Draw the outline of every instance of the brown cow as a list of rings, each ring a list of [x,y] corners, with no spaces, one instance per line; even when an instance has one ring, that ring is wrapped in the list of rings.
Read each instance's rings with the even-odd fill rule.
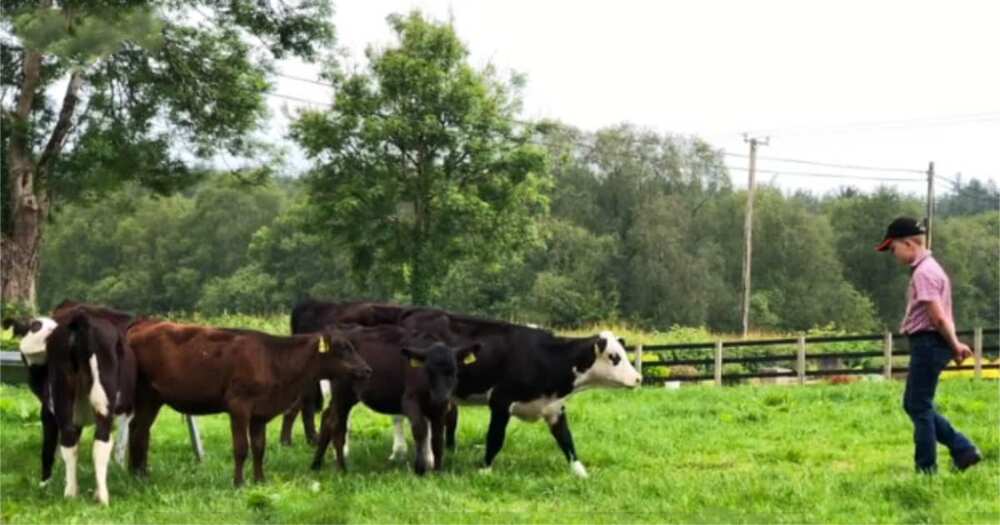
[[[281,337],[249,330],[223,329],[156,321],[139,321],[129,330],[128,340],[137,358],[139,373],[136,391],[136,411],[130,427],[130,469],[141,475],[146,474],[150,428],[163,404],[185,414],[228,413],[230,417],[234,455],[234,485],[243,484],[243,467],[248,451],[248,433],[253,447],[254,479],[259,482],[264,480],[263,467],[267,421],[285,411],[299,399],[305,387],[321,378],[341,378],[348,375],[360,381],[371,375],[371,369],[344,337],[334,332],[301,336]]]

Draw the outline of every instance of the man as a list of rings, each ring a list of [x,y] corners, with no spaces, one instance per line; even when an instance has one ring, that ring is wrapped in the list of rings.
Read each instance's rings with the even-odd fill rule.
[[[953,320],[950,279],[925,246],[926,229],[913,218],[899,217],[891,223],[882,242],[875,248],[879,251],[891,251],[899,263],[909,266],[912,274],[907,293],[907,305],[900,331],[908,336],[911,352],[909,369],[903,405],[914,425],[915,459],[917,472],[932,474],[936,472],[936,441],[948,446],[955,468],[965,470],[982,460],[980,452],[968,438],[953,428],[947,419],[936,412],[933,401],[940,373],[952,358],[959,365],[972,354],[968,346],[957,339]]]

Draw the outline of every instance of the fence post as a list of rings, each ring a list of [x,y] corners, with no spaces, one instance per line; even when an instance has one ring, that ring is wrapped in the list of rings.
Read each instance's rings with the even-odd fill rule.
[[[642,365],[643,349],[643,345],[639,344],[636,348],[635,355],[635,362],[634,366],[640,377],[642,377],[643,371]]]
[[[977,379],[981,379],[982,375],[983,349],[983,330],[980,326],[974,329],[974,377]]]
[[[715,349],[715,364],[714,368],[715,384],[717,386],[722,386],[722,365],[723,359],[722,355],[723,349],[723,342],[720,340],[716,342]]]
[[[893,337],[891,331],[886,331],[884,335],[883,345],[884,371],[884,375],[885,379],[890,380],[892,379],[892,365],[893,358],[892,354],[893,350]]]
[[[805,383],[806,371],[806,364],[805,360],[806,350],[806,341],[804,335],[800,335],[798,339],[797,369],[799,385],[803,385]]]
[[[192,446],[197,461],[201,462],[204,455],[204,451],[198,427],[194,416],[185,414],[184,417],[187,423]]]

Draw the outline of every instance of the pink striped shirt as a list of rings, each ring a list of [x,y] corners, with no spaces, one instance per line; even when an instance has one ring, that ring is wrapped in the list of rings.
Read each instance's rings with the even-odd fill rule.
[[[946,317],[953,322],[951,290],[950,279],[938,262],[932,256],[928,250],[925,254],[911,264],[912,274],[907,293],[907,302],[906,313],[900,327],[901,332],[907,334],[928,330],[936,330],[931,320],[928,304],[932,300],[939,302]]]

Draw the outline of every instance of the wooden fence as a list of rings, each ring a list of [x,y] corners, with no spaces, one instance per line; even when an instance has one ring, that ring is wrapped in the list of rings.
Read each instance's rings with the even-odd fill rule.
[[[866,375],[877,374],[890,380],[893,374],[907,373],[908,367],[894,365],[894,357],[909,355],[908,344],[905,349],[897,347],[895,342],[906,337],[902,334],[886,332],[881,334],[850,336],[828,336],[762,340],[739,340],[681,344],[641,345],[628,350],[634,354],[635,367],[643,376],[644,385],[670,381],[713,381],[718,386],[725,381],[756,378],[795,377],[801,385],[810,377],[842,375]],[[951,365],[946,370],[973,370],[975,378],[981,378],[983,369],[1000,369],[1000,364],[984,363],[984,353],[994,354],[1000,352],[1000,345],[984,346],[984,337],[989,336],[995,339],[1000,335],[1000,329],[976,329],[957,332],[960,338],[973,337],[973,364]],[[809,353],[807,347],[841,343],[876,342],[881,341],[881,351],[851,352],[824,351]],[[821,367],[810,370],[806,361],[825,360],[839,362],[846,359],[862,359],[881,358],[882,367]],[[789,371],[771,371],[743,372],[726,374],[724,369],[727,364],[758,366],[765,363],[794,363],[794,369]],[[652,369],[672,367],[682,365],[711,369],[712,373],[665,377],[645,372]],[[794,346],[796,352],[748,356],[727,352],[733,350],[776,346]],[[698,350],[712,352],[712,357],[684,358],[677,355]],[[658,354],[659,360],[643,362],[643,357],[650,353]],[[668,359],[663,359],[667,353],[673,355]]]

